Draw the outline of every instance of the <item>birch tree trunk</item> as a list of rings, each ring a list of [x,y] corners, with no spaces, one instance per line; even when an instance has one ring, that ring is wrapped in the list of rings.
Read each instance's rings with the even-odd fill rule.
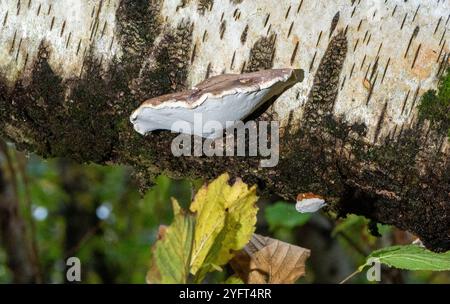
[[[257,184],[262,191],[276,193],[292,201],[298,193],[310,191],[325,196],[339,214],[355,213],[367,216],[377,222],[395,225],[418,235],[429,249],[439,251],[450,250],[450,165],[449,158],[448,121],[440,121],[439,128],[427,121],[419,118],[417,106],[426,90],[437,88],[438,79],[448,67],[450,3],[445,0],[422,1],[414,0],[279,0],[154,0],[142,1],[120,0],[2,0],[0,4],[0,134],[23,149],[48,157],[62,156],[85,162],[130,164],[134,169],[143,190],[151,185],[152,177],[162,172],[175,176],[195,176],[214,177],[225,170]],[[266,105],[254,118],[261,120],[278,120],[282,126],[279,165],[273,168],[261,168],[256,157],[173,157],[169,146],[175,134],[163,131],[154,132],[144,137],[134,132],[128,117],[144,99],[188,88],[208,77],[222,73],[237,73],[284,67],[302,68],[306,79]]]

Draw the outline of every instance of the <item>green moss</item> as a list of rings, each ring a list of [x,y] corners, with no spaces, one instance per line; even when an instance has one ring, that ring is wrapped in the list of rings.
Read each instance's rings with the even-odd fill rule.
[[[439,91],[431,90],[428,91],[422,96],[420,104],[418,107],[419,111],[419,118],[422,120],[426,120],[430,121],[432,128],[447,135],[450,139],[450,68],[448,68],[446,72],[441,79],[439,83],[438,90]]]

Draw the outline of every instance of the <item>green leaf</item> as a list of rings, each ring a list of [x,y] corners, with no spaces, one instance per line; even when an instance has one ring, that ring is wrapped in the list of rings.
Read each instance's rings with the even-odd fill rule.
[[[280,228],[285,228],[292,229],[292,228],[304,225],[310,218],[312,216],[309,214],[304,214],[300,213],[295,210],[295,205],[286,202],[280,201],[272,205],[268,206],[265,210],[265,218],[268,224],[271,231],[274,231]]]
[[[160,239],[156,242],[153,253],[153,262],[147,277],[148,283],[180,284],[187,283],[190,270],[191,255],[195,222],[193,215],[188,213],[181,209],[177,201],[173,198],[174,221],[168,228],[162,229]]]
[[[230,276],[224,283],[225,284],[244,284],[243,280],[236,275],[232,275],[234,276]]]
[[[366,221],[364,217],[351,214],[347,216],[344,220],[337,225],[335,227],[332,232],[332,237],[336,236],[337,234],[345,231],[355,226],[356,225],[364,225]]]
[[[416,245],[408,245],[406,246],[394,246],[381,249],[376,251],[369,255],[368,262],[360,267],[360,270],[369,265],[371,260],[375,259],[384,264],[393,267],[401,269],[412,270],[444,271],[450,270],[450,251],[441,254],[432,252]]]
[[[196,213],[197,219],[195,229],[195,234],[191,264],[191,273],[198,276],[197,281],[202,279],[207,272],[214,270],[213,265],[220,267],[228,262],[233,256],[233,251],[237,251],[243,248],[249,241],[255,229],[257,209],[255,204],[257,199],[256,192],[256,187],[249,187],[239,179],[231,186],[228,184],[229,174],[223,174],[207,186],[202,187],[198,192],[190,208],[191,211]],[[196,273],[201,269],[203,270],[198,274]]]

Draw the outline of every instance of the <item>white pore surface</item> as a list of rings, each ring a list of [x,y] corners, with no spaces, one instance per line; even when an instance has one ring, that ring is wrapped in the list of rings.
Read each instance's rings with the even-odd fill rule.
[[[212,96],[208,96],[203,103],[194,108],[187,108],[184,103],[179,103],[179,106],[163,107],[156,108],[150,107],[142,107],[135,112],[131,117],[135,130],[143,135],[151,131],[163,129],[188,134],[192,134],[204,137],[215,137],[221,134],[221,130],[211,130],[206,126],[204,131],[205,124],[213,122],[219,122],[223,129],[227,128],[226,122],[232,122],[244,119],[273,95],[273,91],[270,87],[259,91],[249,92],[241,92],[219,98]],[[173,124],[177,123],[184,122],[190,127],[188,129],[180,130]],[[196,121],[195,117],[195,114],[201,114],[201,119]]]
[[[300,201],[297,201],[296,206],[296,210],[301,213],[312,213],[316,212],[325,206],[326,204],[324,200],[319,198],[311,198],[309,199],[304,199]]]

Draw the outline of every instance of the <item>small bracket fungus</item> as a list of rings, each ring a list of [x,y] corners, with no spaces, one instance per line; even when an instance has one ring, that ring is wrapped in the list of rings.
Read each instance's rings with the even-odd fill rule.
[[[168,130],[210,138],[214,138],[220,136],[225,128],[232,127],[229,123],[243,120],[269,99],[282,93],[297,83],[303,80],[303,71],[299,69],[272,69],[244,74],[225,74],[209,78],[191,89],[181,92],[160,96],[143,102],[141,106],[133,112],[130,118],[135,130],[143,135],[154,130]]]
[[[312,213],[316,212],[322,208],[326,205],[325,201],[321,196],[311,193],[301,193],[297,196],[296,209],[297,211],[301,213]]]

